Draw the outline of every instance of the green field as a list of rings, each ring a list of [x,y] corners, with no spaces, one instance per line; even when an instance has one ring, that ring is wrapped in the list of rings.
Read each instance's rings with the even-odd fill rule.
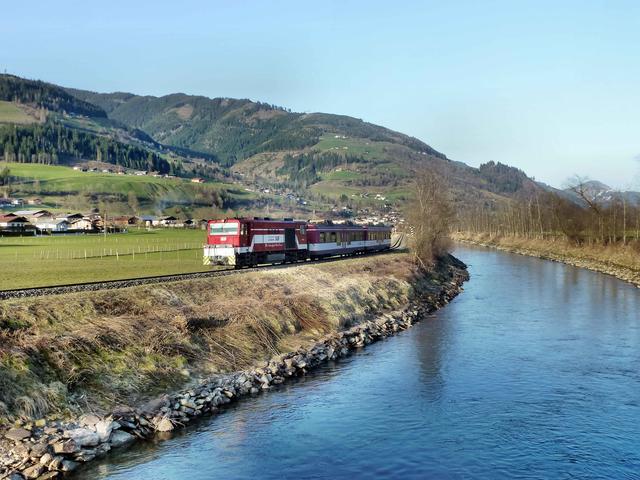
[[[202,246],[206,241],[205,230],[171,229],[139,230],[135,229],[127,233],[103,235],[75,235],[32,237],[0,237],[0,289],[10,289],[130,278],[177,273],[184,273],[208,270],[202,263]]]
[[[321,174],[321,179],[330,181],[333,180],[344,181],[355,180],[361,178],[362,174],[358,172],[347,170],[342,170],[338,171],[325,172]]]
[[[211,182],[196,184],[182,178],[166,178],[143,175],[122,175],[98,172],[83,172],[64,166],[0,162],[0,168],[7,166],[13,179],[10,187],[12,196],[27,198],[37,196],[43,200],[43,208],[59,211],[87,211],[91,208],[99,207],[100,196],[108,200],[109,204],[108,208],[112,215],[147,214],[172,214],[180,217],[209,218],[220,210],[211,209],[214,198],[224,196],[225,209],[233,209],[233,213],[247,208],[259,195],[232,184]],[[135,194],[139,202],[139,210],[132,211],[127,202],[130,192]]]
[[[0,101],[0,123],[27,124],[36,122],[36,119],[28,114],[14,103],[5,101]]]
[[[249,197],[249,193],[232,185],[220,183],[192,184],[187,180],[179,178],[166,178],[149,176],[121,175],[108,173],[76,171],[69,167],[21,163],[6,163],[1,163],[9,168],[12,176],[20,177],[25,188],[28,189],[30,184],[37,179],[40,183],[40,193],[79,192],[104,193],[116,193],[127,194],[130,190],[142,197],[171,194],[178,195],[192,195],[194,192],[219,188],[229,189],[232,195]]]
[[[314,150],[327,151],[334,151],[350,155],[363,157],[369,160],[386,160],[388,157],[385,147],[393,146],[393,144],[386,142],[375,142],[368,139],[354,138],[335,138],[335,134],[326,134],[321,137],[319,142],[313,148]]]

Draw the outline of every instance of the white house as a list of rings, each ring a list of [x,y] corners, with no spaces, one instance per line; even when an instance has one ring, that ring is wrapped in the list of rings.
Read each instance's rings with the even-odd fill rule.
[[[94,230],[94,225],[89,218],[77,218],[70,221],[69,226],[69,230],[78,231],[90,231]]]
[[[50,218],[43,217],[45,218],[36,218],[33,222],[38,230],[47,232],[56,233],[65,232],[69,230],[69,222],[65,219],[60,219]]]

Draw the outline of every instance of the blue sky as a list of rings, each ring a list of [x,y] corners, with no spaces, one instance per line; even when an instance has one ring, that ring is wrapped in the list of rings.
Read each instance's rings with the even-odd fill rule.
[[[540,180],[560,187],[571,174],[587,175],[619,188],[640,188],[640,1],[395,1],[193,1],[122,1],[96,2],[61,0],[3,4],[0,20],[0,70],[94,91],[129,91],[140,94],[160,95],[178,91],[201,95],[249,98],[285,106],[297,111],[320,111],[350,115],[416,136],[452,158],[475,166],[492,159],[516,166]]]

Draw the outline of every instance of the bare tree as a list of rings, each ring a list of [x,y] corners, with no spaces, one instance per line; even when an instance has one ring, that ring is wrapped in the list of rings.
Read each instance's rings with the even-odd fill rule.
[[[445,254],[450,246],[450,230],[454,220],[454,210],[451,200],[449,190],[446,185],[443,178],[438,176],[431,172],[425,171],[418,174],[414,183],[414,198],[407,208],[406,218],[412,231],[412,251],[416,262],[423,268],[429,268],[437,258]]]
[[[131,210],[134,215],[138,215],[139,209],[140,207],[137,195],[133,191],[129,191],[128,193],[128,197],[127,202]]]

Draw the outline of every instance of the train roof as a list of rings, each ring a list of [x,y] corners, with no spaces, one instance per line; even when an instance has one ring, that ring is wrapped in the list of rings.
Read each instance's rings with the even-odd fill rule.
[[[366,225],[356,224],[351,222],[345,223],[341,223],[323,222],[321,223],[311,223],[307,226],[311,229],[333,230],[352,229],[382,230],[389,230],[393,227],[386,225]]]
[[[307,224],[308,228],[313,229],[333,230],[356,229],[381,230],[389,230],[393,226],[381,224],[358,224],[353,222],[335,223],[329,220],[321,221],[314,221],[298,220],[291,218],[278,219],[267,217],[232,217],[234,218],[217,219],[209,220],[209,223],[242,222],[250,222],[276,224],[288,223],[303,224]]]
[[[259,222],[282,223],[307,223],[303,220],[296,220],[292,218],[288,218],[278,219],[267,217],[231,217],[233,218],[217,219],[209,220],[209,222],[218,222],[222,223],[227,222]]]

